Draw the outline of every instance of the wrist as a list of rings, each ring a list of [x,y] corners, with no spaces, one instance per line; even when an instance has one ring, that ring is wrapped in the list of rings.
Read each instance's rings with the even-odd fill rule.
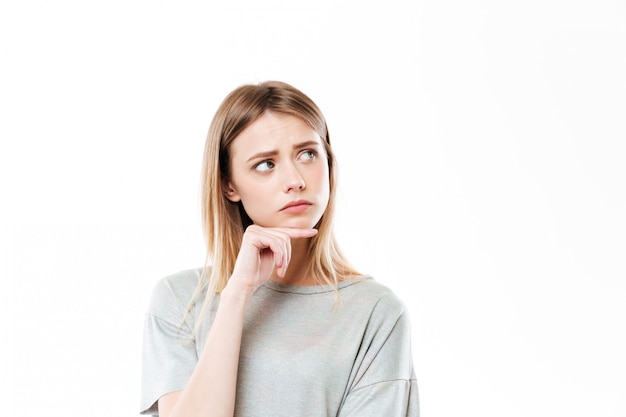
[[[229,280],[227,284],[221,293],[220,298],[225,301],[230,301],[238,303],[242,302],[246,304],[248,303],[254,292],[254,289],[248,286]]]

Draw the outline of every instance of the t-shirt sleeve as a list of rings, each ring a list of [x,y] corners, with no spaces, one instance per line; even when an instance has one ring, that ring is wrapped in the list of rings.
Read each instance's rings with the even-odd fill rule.
[[[394,417],[419,417],[419,405],[416,380],[405,380],[385,381],[361,388],[351,393],[347,401],[342,408],[340,417],[373,417],[377,416]]]
[[[140,413],[144,415],[158,415],[157,400],[166,393],[183,390],[198,361],[195,341],[188,323],[183,323],[184,306],[179,296],[172,290],[172,286],[166,281],[160,281],[154,289],[148,310],[145,317],[143,339],[142,362],[142,380],[140,398]]]
[[[406,311],[396,315],[387,310],[383,309],[383,314],[387,318],[380,318],[380,326],[374,326],[370,330],[371,335],[365,338],[367,347],[359,366],[358,376],[349,391],[341,408],[340,417],[419,417],[419,403],[418,388],[413,365],[411,346],[410,321]],[[396,319],[390,319],[390,315]],[[377,318],[371,320],[377,322]]]

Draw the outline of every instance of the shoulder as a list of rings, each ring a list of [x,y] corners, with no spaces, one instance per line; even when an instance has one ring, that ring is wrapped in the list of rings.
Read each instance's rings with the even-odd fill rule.
[[[369,302],[383,305],[391,308],[404,309],[405,305],[401,298],[396,293],[392,288],[377,280],[371,276],[366,275],[349,282],[351,283],[346,286],[346,292],[352,296],[357,296]]]
[[[162,278],[157,281],[153,288],[147,312],[148,315],[152,315],[166,320],[170,319],[172,315],[179,316],[181,312],[186,309],[194,294],[202,273],[202,268],[194,268],[180,271]]]
[[[356,303],[370,310],[371,314],[393,320],[407,314],[407,309],[404,302],[393,289],[370,276],[363,276],[344,288],[343,295],[352,303]]]
[[[352,323],[362,323],[362,336],[360,340],[369,352],[377,352],[385,346],[395,352],[404,351],[410,345],[411,323],[408,309],[404,301],[393,289],[381,282],[369,277],[363,277],[367,279],[355,281],[355,283],[346,289],[353,288],[352,293],[346,293],[348,297],[341,297],[339,302],[346,313],[352,319]]]

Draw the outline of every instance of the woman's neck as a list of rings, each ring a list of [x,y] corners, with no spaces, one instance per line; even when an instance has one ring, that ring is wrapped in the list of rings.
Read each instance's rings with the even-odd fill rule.
[[[297,285],[310,286],[318,284],[311,273],[311,260],[308,255],[309,244],[310,240],[308,239],[295,239],[291,241],[292,249],[290,262],[284,277],[277,276],[275,270],[272,275],[271,280],[275,282],[287,285]]]

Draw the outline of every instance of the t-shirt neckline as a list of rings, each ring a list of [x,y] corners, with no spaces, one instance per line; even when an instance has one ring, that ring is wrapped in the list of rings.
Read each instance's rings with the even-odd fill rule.
[[[264,287],[278,292],[300,294],[314,294],[325,293],[334,291],[334,286],[326,284],[324,285],[314,285],[310,286],[298,285],[291,285],[283,284],[270,280],[269,280],[262,285]],[[364,280],[371,279],[367,274],[354,279],[342,281],[338,283],[338,288],[339,290],[361,282]]]

